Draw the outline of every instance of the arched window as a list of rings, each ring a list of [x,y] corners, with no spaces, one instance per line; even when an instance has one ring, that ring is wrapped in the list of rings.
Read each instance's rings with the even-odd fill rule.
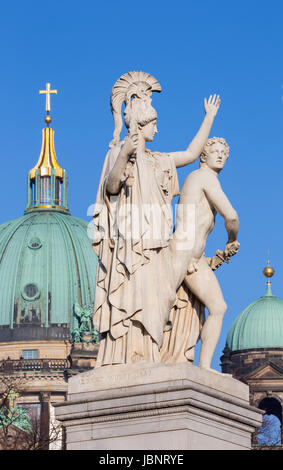
[[[282,407],[279,401],[275,398],[267,397],[262,400],[259,405],[259,409],[266,411],[263,417],[262,426],[258,430],[257,437],[258,445],[265,445],[269,446],[280,445],[282,444],[281,436],[282,420]]]

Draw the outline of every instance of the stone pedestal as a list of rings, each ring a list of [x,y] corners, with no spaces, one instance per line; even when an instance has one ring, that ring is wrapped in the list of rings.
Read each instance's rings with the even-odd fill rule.
[[[94,344],[91,342],[87,342],[83,341],[83,343],[73,344],[70,352],[71,368],[67,372],[69,377],[85,370],[95,367],[96,360],[98,352],[99,346],[98,344]]]
[[[154,364],[140,363],[135,365],[120,365],[103,367],[79,374],[69,379],[67,401],[56,405],[56,417],[66,428],[68,450],[80,449],[115,450],[194,450],[201,449],[242,450],[251,448],[251,435],[261,424],[261,411],[249,405],[249,391],[248,386],[228,375],[206,370],[186,363],[174,364]]]

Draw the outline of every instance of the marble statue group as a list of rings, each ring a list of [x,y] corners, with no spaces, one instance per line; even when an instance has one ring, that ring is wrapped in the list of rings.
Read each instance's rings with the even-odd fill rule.
[[[114,133],[103,167],[96,200],[93,222],[94,226],[93,245],[98,257],[93,323],[100,335],[100,342],[97,366],[143,362],[152,363],[163,363],[192,362],[194,358],[194,347],[200,337],[201,343],[199,366],[208,370],[220,335],[223,317],[227,307],[214,271],[238,252],[239,244],[237,237],[239,225],[238,216],[221,187],[218,177],[229,156],[229,148],[224,138],[208,138],[220,104],[220,96],[212,95],[204,101],[205,115],[198,132],[185,150],[167,153],[153,152],[146,148],[146,142],[152,142],[157,131],[157,113],[152,104],[152,93],[162,91],[159,82],[150,74],[139,71],[132,71],[121,76],[114,85],[111,95],[111,108],[114,120]],[[205,257],[204,253],[207,237],[213,229],[217,211],[224,219],[228,237],[224,250],[218,250],[212,258]],[[179,189],[177,169],[193,163],[198,157],[200,161],[199,169],[189,173],[181,189]],[[175,224],[173,224],[172,197],[179,195]],[[128,133],[124,139],[119,139],[124,123]]]

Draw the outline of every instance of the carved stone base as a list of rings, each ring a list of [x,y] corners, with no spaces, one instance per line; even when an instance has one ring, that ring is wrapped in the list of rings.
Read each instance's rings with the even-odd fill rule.
[[[98,352],[99,345],[91,342],[83,342],[78,344],[74,344],[71,349],[70,355],[71,365],[71,369],[68,370],[68,377],[74,375],[87,369],[90,369],[95,367],[96,360]]]
[[[140,363],[135,365],[125,365],[107,366],[76,375],[69,380],[67,402],[56,405],[56,417],[65,426],[67,434],[67,449],[95,449],[102,450],[133,449],[150,450],[223,449],[232,450],[251,449],[251,434],[261,425],[261,411],[249,405],[249,387],[228,375],[206,370],[189,364],[154,364]]]

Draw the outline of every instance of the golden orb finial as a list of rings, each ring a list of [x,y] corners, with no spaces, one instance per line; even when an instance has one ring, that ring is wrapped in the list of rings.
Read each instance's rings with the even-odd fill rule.
[[[274,275],[275,271],[273,267],[271,266],[270,265],[270,261],[268,258],[267,266],[264,268],[263,273],[265,277],[270,278]]]
[[[45,117],[45,119],[44,119],[47,125],[49,125],[51,123],[52,119],[50,115],[48,113]]]

